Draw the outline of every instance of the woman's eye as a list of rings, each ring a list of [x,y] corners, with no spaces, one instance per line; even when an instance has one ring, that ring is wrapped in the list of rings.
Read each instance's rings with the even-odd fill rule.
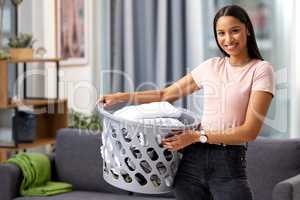
[[[237,29],[233,29],[232,31],[233,33],[237,33],[241,30]]]
[[[218,32],[217,35],[219,36],[223,36],[224,34],[224,32]]]

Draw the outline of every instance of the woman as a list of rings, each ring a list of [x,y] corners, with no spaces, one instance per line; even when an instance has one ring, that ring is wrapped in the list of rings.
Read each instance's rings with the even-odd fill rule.
[[[129,93],[119,93],[107,95],[98,100],[106,106],[112,105],[120,101],[127,101],[139,103],[144,103],[158,101],[167,101],[171,102],[188,95],[198,90],[204,89],[204,108],[201,122],[202,130],[187,130],[180,134],[162,141],[166,148],[174,151],[183,149],[183,157],[176,176],[175,183],[176,199],[181,200],[191,200],[196,199],[207,200],[211,199],[218,200],[252,200],[251,190],[247,181],[245,155],[247,142],[255,140],[261,128],[274,93],[274,81],[272,65],[262,59],[256,43],[253,27],[246,11],[238,6],[232,5],[224,7],[217,12],[214,19],[214,35],[218,46],[224,56],[212,58],[201,64],[185,76],[170,86],[159,91],[149,91]]]

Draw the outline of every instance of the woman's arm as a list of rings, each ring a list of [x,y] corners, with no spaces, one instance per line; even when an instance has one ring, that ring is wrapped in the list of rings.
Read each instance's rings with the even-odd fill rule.
[[[104,96],[99,98],[98,102],[101,102],[106,104],[109,105],[122,101],[133,103],[137,103],[137,104],[154,102],[163,101],[173,102],[180,98],[188,95],[199,89],[193,78],[190,73],[185,76],[171,85],[161,90],[153,90],[137,92],[129,93],[118,93],[107,95]]]
[[[255,140],[259,133],[262,126],[270,104],[272,99],[272,94],[267,92],[259,91],[254,91],[250,97],[249,104],[247,110],[245,122],[240,126],[232,128],[227,129],[224,131],[213,131],[205,130],[208,140],[207,142],[211,144],[226,144],[230,145],[239,144],[249,141]],[[171,138],[165,139],[164,142],[165,146],[171,150],[178,150],[184,148],[192,143],[199,142],[199,131],[195,131],[187,130],[185,133],[177,135]]]
[[[224,131],[206,131],[208,138],[208,143],[217,144],[240,144],[244,142],[251,141],[255,140],[259,133],[262,126],[270,104],[272,100],[272,94],[267,92],[259,91],[254,91],[250,97],[249,104],[247,110],[245,122],[240,126],[228,129]]]

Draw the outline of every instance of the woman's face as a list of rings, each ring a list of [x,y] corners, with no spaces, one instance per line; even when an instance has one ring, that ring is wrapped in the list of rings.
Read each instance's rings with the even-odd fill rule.
[[[230,16],[223,16],[218,19],[216,26],[217,40],[219,44],[224,51],[231,56],[235,56],[236,57],[243,54],[247,53],[247,36],[249,33],[244,23],[243,23],[238,19],[234,17]]]

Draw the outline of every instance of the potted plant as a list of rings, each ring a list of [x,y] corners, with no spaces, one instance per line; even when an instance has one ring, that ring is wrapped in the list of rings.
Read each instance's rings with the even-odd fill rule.
[[[98,132],[102,130],[101,121],[99,114],[96,114],[98,113],[94,111],[93,113],[89,115],[79,112],[72,110],[71,110],[69,118],[69,128],[74,128],[83,129],[87,130],[91,132]]]
[[[33,49],[32,47],[34,42],[35,42],[33,39],[32,34],[26,33],[22,33],[18,36],[9,38],[9,44],[8,42],[9,49],[9,53],[11,58],[14,59],[32,59],[33,57]]]
[[[0,62],[1,60],[5,60],[9,59],[9,57],[8,53],[3,50],[0,49]]]

